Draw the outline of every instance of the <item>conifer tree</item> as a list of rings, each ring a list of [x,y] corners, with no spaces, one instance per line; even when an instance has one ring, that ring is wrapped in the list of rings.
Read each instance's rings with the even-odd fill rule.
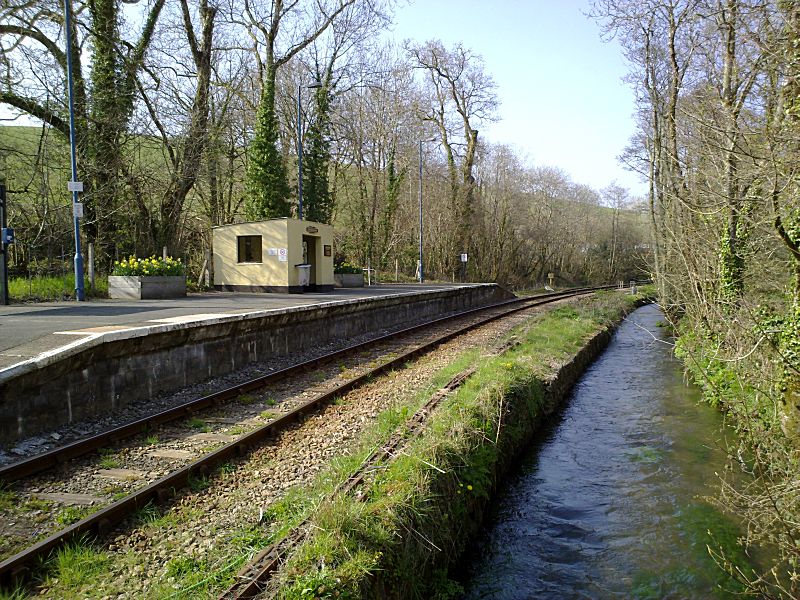
[[[329,122],[330,100],[329,88],[324,86],[316,89],[315,100],[316,114],[306,133],[306,142],[302,167],[303,189],[304,217],[309,220],[324,223],[329,223],[333,213],[333,198],[329,186],[328,172],[331,158],[329,140],[325,137]]]
[[[268,77],[265,81],[256,117],[255,135],[249,149],[249,160],[247,174],[247,218],[256,220],[290,216],[291,206],[288,200],[289,192],[286,169],[277,147],[279,134],[277,117],[275,113],[275,79]]]

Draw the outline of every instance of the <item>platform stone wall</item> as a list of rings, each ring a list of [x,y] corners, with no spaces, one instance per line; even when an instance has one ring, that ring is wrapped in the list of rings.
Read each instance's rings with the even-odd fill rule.
[[[59,352],[39,357],[0,372],[0,443],[7,444],[66,424],[107,414],[134,401],[151,399],[161,394],[238,370],[248,365],[307,350],[318,345],[423,320],[430,320],[451,312],[470,309],[512,298],[511,293],[496,285],[487,284],[402,295],[322,304],[222,317],[200,323],[171,324],[104,334]]]

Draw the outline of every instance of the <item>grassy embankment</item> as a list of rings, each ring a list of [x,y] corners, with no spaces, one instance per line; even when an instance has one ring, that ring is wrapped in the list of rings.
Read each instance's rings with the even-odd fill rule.
[[[700,387],[705,400],[725,413],[727,422],[735,428],[737,436],[728,442],[729,465],[721,474],[721,489],[715,500],[717,507],[740,522],[743,533],[736,541],[737,551],[758,557],[761,571],[742,570],[724,546],[710,550],[718,564],[752,595],[759,597],[800,597],[800,540],[797,535],[797,523],[800,516],[800,433],[800,406],[787,402],[787,387],[796,377],[799,315],[792,315],[785,296],[761,292],[751,294],[756,300],[743,301],[742,306],[710,326],[709,322],[685,317],[678,321],[675,328],[678,338],[676,353],[683,361],[694,382]]]
[[[280,598],[447,598],[458,586],[447,579],[446,570],[459,556],[478,525],[502,473],[525,444],[541,418],[551,408],[547,382],[589,342],[642,298],[606,292],[532,318],[505,337],[520,342],[496,357],[477,347],[461,354],[404,402],[379,415],[375,425],[351,449],[342,449],[342,456],[330,463],[312,487],[291,490],[285,498],[271,507],[262,524],[244,526],[224,543],[208,549],[204,557],[172,556],[164,566],[166,577],[148,589],[150,598],[211,598],[231,582],[235,572],[260,548],[287,535],[295,525],[308,517],[313,525],[310,536],[284,569]],[[116,593],[108,584],[121,569],[138,572],[136,553],[114,554],[85,543],[63,551],[47,565],[44,583],[48,597],[79,598],[89,593],[104,595]],[[432,414],[422,435],[410,440],[400,453],[361,488],[362,502],[350,495],[331,495],[331,491],[360,466],[370,452],[384,443],[439,387],[470,366],[478,370]],[[164,538],[194,517],[177,509],[143,511],[138,526]],[[224,467],[214,477],[226,478]]]

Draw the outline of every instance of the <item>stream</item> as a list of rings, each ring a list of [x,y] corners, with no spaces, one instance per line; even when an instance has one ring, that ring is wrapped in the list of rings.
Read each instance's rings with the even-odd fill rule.
[[[731,598],[737,587],[708,555],[707,544],[719,544],[741,564],[745,559],[735,542],[739,531],[734,523],[703,498],[714,495],[720,483],[715,474],[725,467],[724,437],[733,435],[717,410],[701,402],[699,389],[685,383],[681,363],[673,357],[670,338],[658,324],[665,318],[655,304],[635,310],[620,326],[606,350],[579,381],[562,409],[542,430],[519,467],[502,489],[481,540],[469,551],[462,583],[466,591],[462,599],[629,598]]]

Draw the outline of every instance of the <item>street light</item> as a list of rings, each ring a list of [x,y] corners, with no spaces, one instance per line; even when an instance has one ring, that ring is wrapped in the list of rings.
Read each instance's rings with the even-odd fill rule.
[[[303,152],[302,141],[302,91],[303,87],[309,89],[322,88],[323,86],[318,80],[306,86],[299,84],[297,98],[298,106],[297,129],[298,155],[298,216],[299,220],[303,220],[303,209],[302,198],[303,194],[302,185],[302,156]]]
[[[72,11],[71,0],[64,0],[64,15],[66,39],[66,55],[68,90],[68,99],[70,134],[71,168],[71,179],[68,183],[68,191],[72,192],[75,248],[74,264],[76,301],[85,301],[84,282],[84,268],[81,250],[80,229],[80,219],[83,215],[83,206],[78,200],[78,194],[83,191],[83,183],[77,180],[76,144],[75,139],[74,94],[73,87],[71,22],[72,18]],[[126,4],[135,4],[140,0],[121,0]]]
[[[77,173],[73,90],[71,20],[72,14],[71,0],[64,0],[65,23],[66,33],[66,53],[70,134],[71,164],[71,180],[68,184],[68,190],[72,192],[75,248],[74,265],[76,301],[85,301],[83,274],[83,260],[81,252],[80,229],[80,221],[83,207],[78,200],[78,193],[83,190],[83,184],[77,180]]]
[[[424,282],[423,267],[423,206],[422,202],[423,198],[423,165],[422,146],[423,142],[429,142],[436,141],[436,137],[419,141],[419,247],[418,270],[418,276],[420,285]]]

